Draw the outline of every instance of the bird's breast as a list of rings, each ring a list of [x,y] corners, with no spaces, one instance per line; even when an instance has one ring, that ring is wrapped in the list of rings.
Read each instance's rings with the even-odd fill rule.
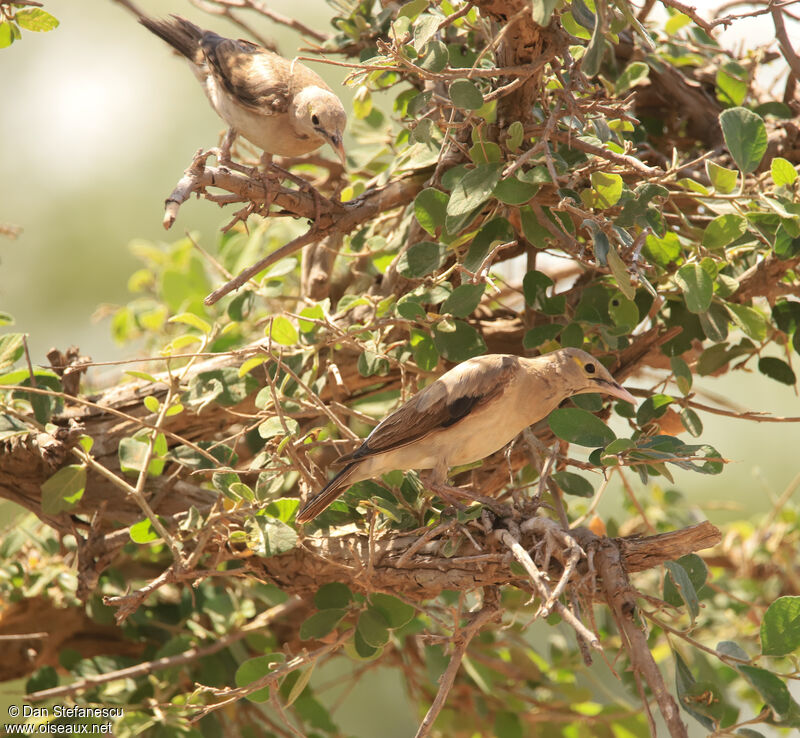
[[[271,109],[267,109],[261,114],[244,107],[209,74],[206,78],[205,89],[210,102],[220,117],[239,134],[268,154],[291,157],[305,155],[319,148],[325,141],[320,137],[301,134],[295,130],[291,116],[285,112],[275,112]]]

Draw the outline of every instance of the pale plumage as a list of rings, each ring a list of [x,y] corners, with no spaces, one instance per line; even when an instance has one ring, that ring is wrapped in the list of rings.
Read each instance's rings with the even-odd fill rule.
[[[346,113],[341,102],[319,75],[299,62],[288,60],[249,41],[229,39],[201,28],[179,16],[174,15],[169,19],[140,18],[141,23],[187,58],[195,75],[204,87],[207,96],[218,115],[232,128],[227,140],[229,146],[235,134],[240,134],[268,154],[293,157],[308,154],[328,142],[344,164],[345,156],[342,140],[346,123]]]
[[[635,404],[635,398],[615,381],[599,361],[584,351],[568,348],[533,358],[501,354],[479,356],[457,365],[388,416],[375,428],[356,451],[337,460],[346,465],[322,490],[304,504],[296,516],[299,523],[315,518],[351,484],[397,469],[433,469],[433,480],[439,484],[445,482],[448,468],[477,461],[501,449],[525,428],[545,417],[565,399],[576,394],[605,393]]]

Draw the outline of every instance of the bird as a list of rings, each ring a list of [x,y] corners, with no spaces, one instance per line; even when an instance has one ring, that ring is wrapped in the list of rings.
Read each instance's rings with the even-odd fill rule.
[[[442,491],[449,468],[475,462],[501,449],[526,428],[542,419],[570,396],[587,393],[603,393],[636,405],[635,397],[619,384],[599,361],[587,352],[574,348],[564,348],[532,358],[507,354],[488,354],[475,357],[458,364],[415,395],[380,422],[355,451],[339,458],[336,463],[345,465],[327,485],[302,505],[296,516],[297,523],[308,522],[321,513],[352,484],[398,469],[433,469],[429,485],[436,491]]]
[[[307,155],[328,142],[345,166],[343,137],[347,116],[342,102],[318,74],[299,62],[289,60],[250,41],[223,37],[211,31],[203,29],[181,16],[173,15],[168,19],[158,19],[142,16],[138,22],[171,46],[187,59],[193,72],[202,85],[213,108],[229,127],[222,149],[223,158],[230,160],[230,149],[237,134],[261,148],[270,164],[272,155],[294,157]]]

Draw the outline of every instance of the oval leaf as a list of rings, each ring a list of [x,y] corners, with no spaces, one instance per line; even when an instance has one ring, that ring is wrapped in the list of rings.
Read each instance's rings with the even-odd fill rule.
[[[772,656],[784,656],[800,648],[800,596],[783,596],[771,603],[763,617],[760,630],[762,654]]]
[[[746,174],[755,170],[761,162],[767,147],[767,132],[762,117],[743,107],[735,107],[724,111],[719,115],[719,119],[726,145],[738,167]]]
[[[461,216],[469,214],[476,208],[486,202],[499,181],[503,166],[499,162],[489,164],[479,164],[462,178],[457,181],[454,187],[447,206],[447,215],[452,216]]]
[[[589,447],[603,447],[617,438],[612,430],[593,414],[578,408],[561,408],[553,411],[550,415],[548,421],[551,429],[558,437],[571,443]]]
[[[687,309],[691,312],[697,314],[705,312],[709,308],[713,294],[713,281],[706,271],[697,263],[682,266],[674,277],[676,283],[683,293]]]
[[[86,486],[87,473],[85,467],[81,465],[69,465],[60,469],[41,485],[42,498],[41,502],[42,510],[46,515],[56,515],[74,507],[82,497]]]
[[[451,100],[456,107],[472,110],[476,110],[483,106],[484,102],[483,95],[474,83],[467,79],[462,79],[453,81],[449,88],[449,95]]]

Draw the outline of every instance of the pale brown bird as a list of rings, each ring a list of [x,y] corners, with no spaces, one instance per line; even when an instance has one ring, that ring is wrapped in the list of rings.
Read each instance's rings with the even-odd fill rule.
[[[215,110],[230,128],[223,145],[223,156],[227,159],[235,136],[239,134],[263,150],[267,156],[276,155],[291,157],[306,155],[328,142],[344,164],[343,134],[346,123],[346,113],[342,103],[318,74],[299,62],[288,60],[250,41],[229,39],[199,27],[182,17],[173,14],[170,19],[139,18],[142,25],[165,41],[186,58]]]
[[[297,523],[307,522],[322,512],[350,485],[398,469],[433,469],[432,486],[444,486],[449,468],[472,463],[501,449],[523,430],[546,416],[568,397],[585,393],[604,393],[635,404],[635,398],[617,382],[599,361],[581,349],[565,348],[534,358],[503,354],[483,355],[458,364],[389,415],[373,430],[358,449],[336,461],[346,465],[326,486],[303,505],[296,516]]]

